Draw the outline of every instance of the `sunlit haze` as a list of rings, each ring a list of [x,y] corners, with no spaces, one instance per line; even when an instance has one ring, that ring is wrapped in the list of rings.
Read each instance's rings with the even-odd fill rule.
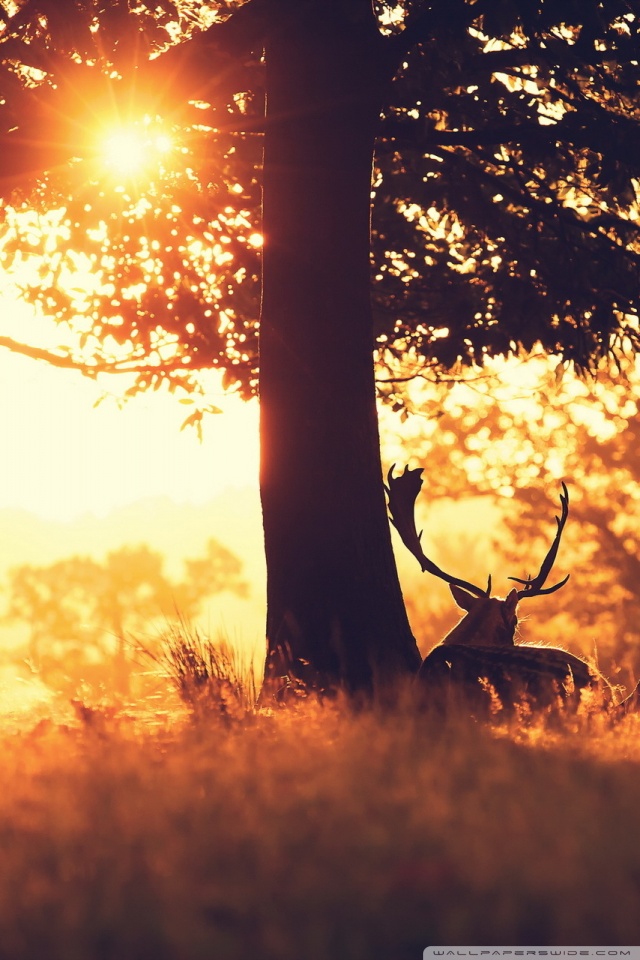
[[[100,131],[97,141],[98,158],[107,170],[111,171],[116,177],[134,177],[138,175],[144,175],[145,171],[173,149],[171,138],[159,124],[147,118],[137,123],[121,124],[113,124]]]
[[[96,383],[73,371],[64,371],[5,350],[0,351],[0,400],[4,414],[0,420],[0,445],[3,452],[3,467],[0,483],[0,507],[20,507],[51,519],[68,520],[87,512],[104,515],[114,508],[146,497],[166,495],[179,502],[204,503],[227,487],[256,485],[258,469],[257,406],[218,394],[207,399],[225,411],[205,417],[202,444],[193,429],[179,430],[191,410],[163,391],[134,398],[119,410],[114,398],[127,386],[118,376],[103,377]],[[29,340],[30,307],[5,295],[0,301],[0,332],[6,333],[8,323],[14,337],[17,320],[24,322],[24,340]],[[93,408],[94,403],[110,390],[114,395]]]

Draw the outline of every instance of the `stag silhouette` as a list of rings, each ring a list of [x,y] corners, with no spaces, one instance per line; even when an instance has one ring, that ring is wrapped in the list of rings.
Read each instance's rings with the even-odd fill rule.
[[[569,511],[569,494],[564,482],[560,496],[561,516],[556,518],[556,535],[535,577],[526,579],[509,577],[521,587],[513,587],[505,598],[491,597],[491,575],[485,588],[446,573],[424,554],[414,520],[415,503],[422,485],[422,470],[405,468],[401,476],[393,477],[394,466],[389,470],[387,492],[391,520],[405,545],[420,563],[421,569],[448,583],[454,600],[465,613],[459,622],[425,658],[418,672],[417,681],[427,701],[439,710],[463,709],[484,715],[495,713],[513,714],[516,710],[533,712],[577,709],[581,705],[609,712],[613,717],[620,717],[636,708],[640,697],[640,683],[626,700],[617,702],[611,685],[595,666],[561,648],[516,643],[517,611],[519,603],[529,598],[553,593],[565,585],[570,575],[549,587],[546,583],[555,562]]]

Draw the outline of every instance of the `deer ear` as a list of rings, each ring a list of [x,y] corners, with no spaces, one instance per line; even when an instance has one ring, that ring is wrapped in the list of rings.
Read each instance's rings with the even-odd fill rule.
[[[504,603],[507,610],[509,614],[514,615],[520,598],[517,589],[513,588],[509,593],[505,599]]]
[[[450,584],[450,590],[457,605],[464,610],[469,611],[478,598],[459,586],[454,584]]]

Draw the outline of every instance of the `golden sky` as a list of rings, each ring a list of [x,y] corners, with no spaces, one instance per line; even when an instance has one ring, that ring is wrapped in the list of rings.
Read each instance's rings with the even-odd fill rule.
[[[226,412],[205,417],[202,444],[193,428],[179,429],[191,409],[164,392],[133,398],[121,411],[113,399],[107,399],[94,409],[94,402],[107,391],[117,394],[128,385],[121,376],[103,377],[96,383],[76,373],[53,368],[47,364],[0,350],[0,443],[3,465],[0,474],[0,507],[23,508],[50,519],[69,520],[88,512],[104,515],[116,507],[144,498],[165,495],[181,502],[205,503],[225,488],[258,484],[258,407],[219,393],[209,399]],[[8,294],[0,294],[0,332],[16,337],[16,324],[33,325],[31,309]]]

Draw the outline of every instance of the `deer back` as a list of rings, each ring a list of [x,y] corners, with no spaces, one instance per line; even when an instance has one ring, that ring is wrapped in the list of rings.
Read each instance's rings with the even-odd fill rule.
[[[440,643],[425,659],[418,672],[417,681],[429,705],[441,711],[460,706],[482,716],[499,713],[512,714],[519,706],[535,711],[565,709],[574,710],[582,703],[593,697],[601,707],[613,703],[613,691],[602,675],[583,660],[560,648],[519,645],[508,647]]]

